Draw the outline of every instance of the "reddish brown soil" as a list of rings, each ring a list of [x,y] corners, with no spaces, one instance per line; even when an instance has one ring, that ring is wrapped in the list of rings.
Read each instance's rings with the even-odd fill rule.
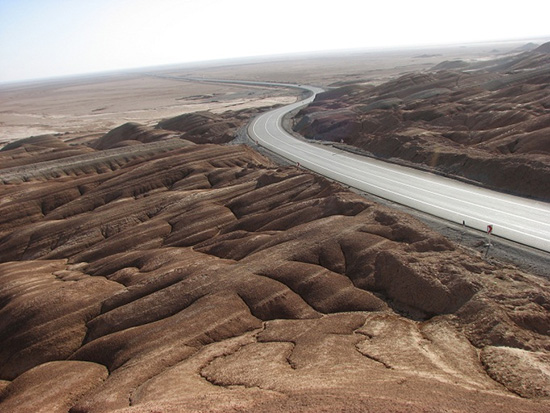
[[[471,64],[461,61],[442,62],[430,71],[409,73],[375,87],[367,85],[350,85],[331,90],[318,96],[315,102],[301,112],[295,130],[309,138],[341,142],[359,148],[374,156],[437,171],[447,175],[463,178],[491,188],[524,196],[550,200],[550,57],[547,44],[529,52],[488,62]]]
[[[78,147],[78,156],[65,158],[56,139],[44,138],[41,149],[26,153],[46,162],[0,170],[0,335],[0,409],[4,412],[148,412],[247,411],[546,412],[550,407],[550,283],[512,268],[485,262],[475,253],[463,250],[409,216],[372,203],[328,181],[295,168],[280,168],[246,146],[223,146],[168,139],[162,130],[127,124],[98,140],[94,146],[114,149],[98,150]],[[6,159],[21,156],[20,146],[1,152]],[[61,154],[57,166],[49,163],[56,150]]]

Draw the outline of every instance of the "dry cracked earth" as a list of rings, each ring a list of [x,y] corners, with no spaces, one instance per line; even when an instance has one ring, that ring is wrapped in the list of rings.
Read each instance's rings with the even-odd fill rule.
[[[247,146],[217,144],[226,141],[227,119],[223,115],[193,114],[162,122],[156,128],[126,123],[89,145],[68,145],[55,136],[42,136],[16,142],[0,151],[0,409],[4,412],[181,412],[278,411],[507,412],[547,412],[550,407],[550,282],[506,265],[485,262],[476,252],[455,245],[410,216],[370,202],[334,183],[294,167],[279,167]],[[238,128],[248,117],[232,114]]]

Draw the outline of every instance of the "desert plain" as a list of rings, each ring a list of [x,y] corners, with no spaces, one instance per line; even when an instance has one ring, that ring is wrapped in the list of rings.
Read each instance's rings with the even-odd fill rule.
[[[288,89],[200,82],[196,79],[232,79],[312,84],[328,90],[288,122],[303,139],[331,141],[364,154],[433,171],[496,189],[548,201],[550,90],[548,75],[549,53],[542,44],[506,43],[424,50],[358,52],[218,62],[0,85],[0,280],[0,410],[7,412],[211,412],[278,411],[329,412],[547,412],[550,408],[550,289],[548,256],[540,252],[536,274],[510,260],[487,259],[482,250],[445,236],[411,215],[273,157],[246,138],[246,125],[258,112],[299,99],[299,93]],[[489,161],[515,178],[500,180],[482,169]],[[524,175],[513,174],[516,163]]]

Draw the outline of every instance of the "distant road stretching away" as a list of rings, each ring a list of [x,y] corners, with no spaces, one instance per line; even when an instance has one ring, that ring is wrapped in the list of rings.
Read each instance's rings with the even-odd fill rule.
[[[310,91],[312,95],[306,99],[262,114],[252,121],[248,130],[250,137],[261,145],[285,158],[317,173],[355,188],[450,221],[486,232],[489,224],[493,227],[492,234],[507,239],[545,251],[550,252],[550,204],[496,192],[448,178],[415,169],[401,166],[350,153],[331,147],[308,143],[295,138],[283,129],[282,120],[284,115],[310,103],[323,89],[310,86],[272,83],[220,80],[211,80],[215,82],[268,86],[299,88]],[[206,79],[193,79],[203,81],[210,81]]]

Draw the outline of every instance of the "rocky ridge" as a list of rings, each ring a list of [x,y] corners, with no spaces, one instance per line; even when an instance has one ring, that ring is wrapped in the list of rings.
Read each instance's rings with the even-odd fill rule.
[[[408,73],[376,87],[367,85],[350,85],[334,89],[317,96],[316,100],[299,114],[294,129],[308,138],[343,143],[342,148],[359,148],[372,156],[422,168],[463,179],[494,189],[550,201],[550,58],[546,44],[534,50],[492,61],[474,62],[455,61],[441,63],[429,71]]]

